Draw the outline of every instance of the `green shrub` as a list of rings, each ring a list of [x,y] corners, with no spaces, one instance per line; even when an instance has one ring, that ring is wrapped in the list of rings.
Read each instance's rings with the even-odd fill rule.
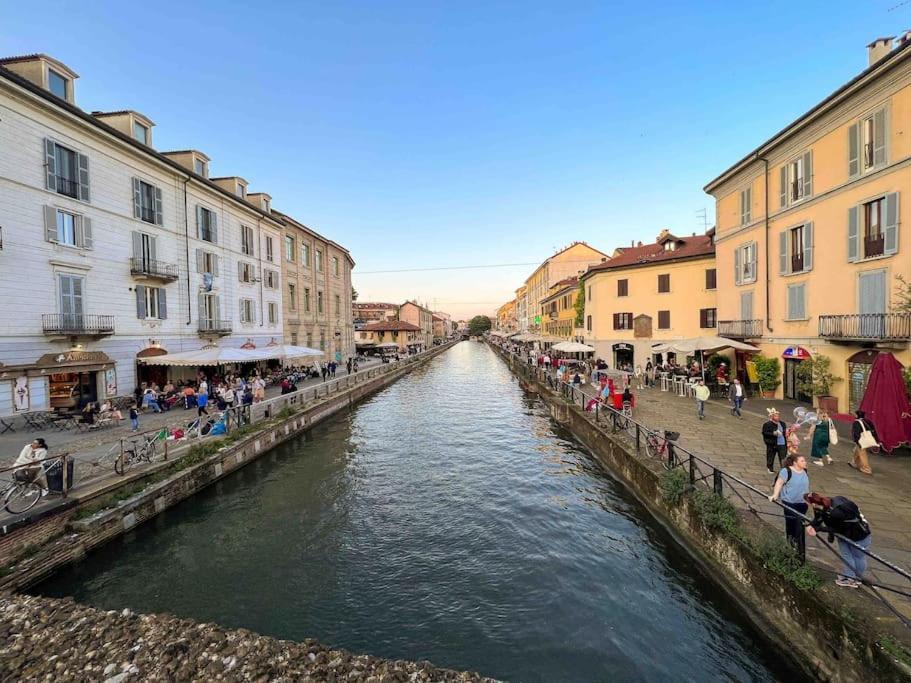
[[[911,666],[911,653],[890,635],[880,636],[878,643],[883,650],[889,655],[902,664],[906,666]]]
[[[675,468],[661,472],[659,479],[659,486],[662,498],[665,502],[671,505],[677,505],[683,498],[686,493],[688,485],[688,480],[687,475],[681,468]]]
[[[749,539],[749,544],[760,556],[765,567],[784,578],[801,590],[815,590],[823,584],[822,578],[814,568],[802,562],[796,551],[784,536],[772,533],[765,533]]]
[[[707,528],[713,531],[725,532],[740,538],[740,519],[734,506],[729,500],[711,491],[697,490],[693,494],[693,501],[695,509],[700,519]]]
[[[758,381],[762,391],[774,392],[781,383],[781,367],[778,357],[768,357],[759,355],[754,358]]]

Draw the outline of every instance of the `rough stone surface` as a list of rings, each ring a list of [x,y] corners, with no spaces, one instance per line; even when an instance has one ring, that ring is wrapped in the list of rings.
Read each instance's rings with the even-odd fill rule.
[[[0,681],[103,681],[107,683],[142,681],[259,681],[274,683],[289,681],[362,681],[366,682],[493,681],[477,674],[437,668],[426,662],[394,661],[332,649],[311,639],[300,642],[280,640],[242,630],[228,630],[213,624],[198,623],[165,615],[138,615],[128,611],[103,611],[65,600],[20,595],[0,596]]]

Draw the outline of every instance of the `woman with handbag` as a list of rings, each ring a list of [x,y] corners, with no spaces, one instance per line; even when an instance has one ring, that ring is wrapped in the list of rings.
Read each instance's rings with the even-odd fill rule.
[[[864,411],[860,410],[855,412],[856,419],[852,428],[852,437],[855,444],[854,449],[854,459],[850,466],[867,475],[872,475],[872,471],[869,464],[868,454],[868,450],[879,447],[878,439],[875,427],[873,423],[865,417]]]
[[[832,421],[824,410],[818,411],[818,420],[806,440],[811,440],[811,453],[812,461],[815,465],[822,466],[825,464],[832,464],[833,460],[829,454],[829,446],[837,443],[837,432],[833,441],[832,437],[832,433],[835,429]]]

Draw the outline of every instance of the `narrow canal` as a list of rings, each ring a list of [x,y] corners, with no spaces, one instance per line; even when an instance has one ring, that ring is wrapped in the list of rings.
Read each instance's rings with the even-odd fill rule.
[[[106,608],[166,612],[292,639],[312,637],[349,650],[394,658],[419,659],[515,681],[795,680],[795,674],[782,669],[781,652],[767,646],[630,495],[599,468],[581,446],[552,420],[545,405],[522,391],[503,362],[483,344],[463,342],[346,414],[332,419],[158,518],[37,588],[36,593],[68,597]]]

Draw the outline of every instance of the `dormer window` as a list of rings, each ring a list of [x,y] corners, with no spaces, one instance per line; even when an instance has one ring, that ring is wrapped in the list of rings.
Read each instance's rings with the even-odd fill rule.
[[[264,198],[263,201],[263,207],[264,211],[268,212],[271,210],[270,207],[270,200]]]
[[[149,127],[137,121],[133,121],[133,136],[136,140],[145,145],[149,145]]]
[[[664,250],[667,251],[672,251],[676,250],[676,244],[677,243],[672,240],[668,240],[664,245]]]
[[[246,197],[246,186],[242,183],[236,183],[235,195],[242,199]]]
[[[49,68],[48,71],[48,88],[52,94],[62,99],[67,99],[69,80],[59,73]]]
[[[206,177],[207,175],[207,166],[206,162],[201,159],[195,157],[194,162],[194,170],[196,174]]]

